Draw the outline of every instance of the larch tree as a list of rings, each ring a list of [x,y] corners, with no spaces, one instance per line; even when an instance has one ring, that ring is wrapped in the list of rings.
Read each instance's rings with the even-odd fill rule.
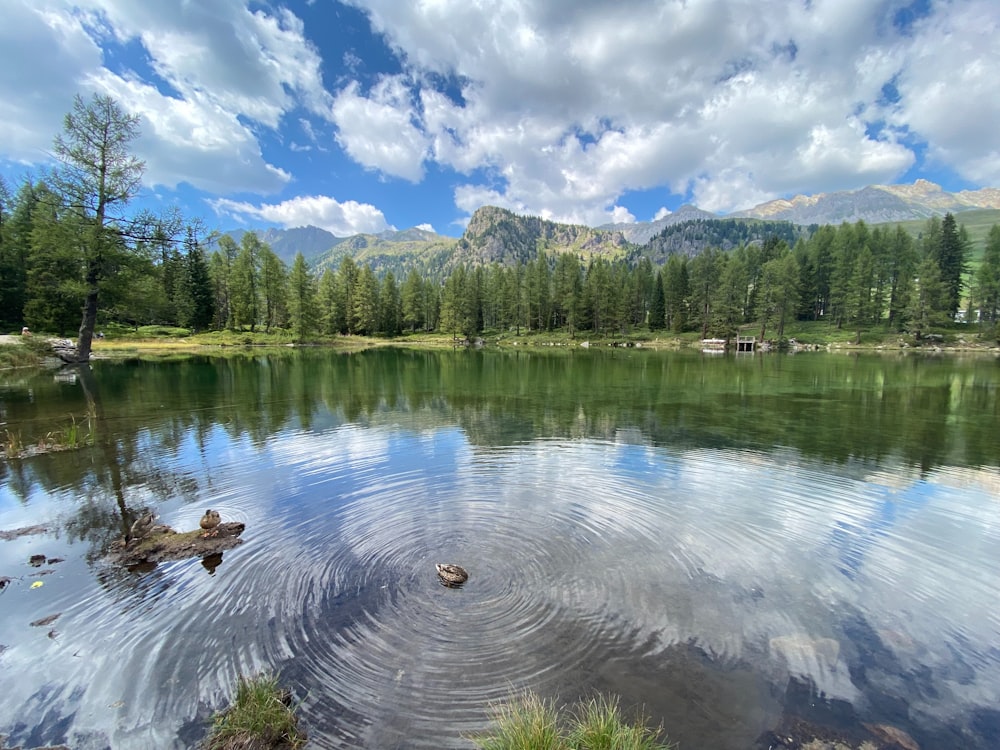
[[[71,111],[65,116],[62,133],[54,141],[54,154],[61,164],[52,182],[68,210],[76,215],[82,235],[79,245],[83,255],[84,302],[75,356],[77,362],[89,362],[102,282],[113,271],[113,256],[122,250],[121,235],[136,222],[124,214],[125,210],[140,188],[145,164],[133,155],[131,148],[139,133],[139,116],[125,112],[112,97],[96,95],[88,102],[77,94]]]

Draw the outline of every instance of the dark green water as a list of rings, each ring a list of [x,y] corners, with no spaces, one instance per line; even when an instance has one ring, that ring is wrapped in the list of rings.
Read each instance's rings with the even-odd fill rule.
[[[0,381],[0,427],[28,445],[65,432],[70,423],[95,439],[93,447],[0,464],[0,530],[44,523],[50,532],[0,542],[0,575],[13,579],[0,596],[0,733],[27,747],[64,741],[75,748],[188,747],[204,732],[204,717],[225,700],[237,674],[270,666],[296,691],[315,747],[469,747],[468,734],[484,728],[486,705],[524,687],[567,702],[599,690],[619,693],[627,706],[640,705],[685,748],[766,748],[768,733],[790,716],[863,734],[863,722],[904,728],[926,748],[989,748],[1000,742],[1000,620],[993,604],[1000,587],[1000,364],[994,359],[826,355],[724,357],[652,352],[417,352],[384,350],[353,354],[285,350],[267,355],[168,362],[99,363],[74,377],[9,372]],[[209,565],[195,560],[130,573],[105,566],[101,553],[140,510],[150,508],[174,528],[193,528],[207,506],[246,523],[245,544]],[[471,581],[459,591],[438,586],[433,562],[459,562],[470,569]],[[39,569],[26,564],[32,553],[65,559]],[[57,612],[52,625],[29,624]]]

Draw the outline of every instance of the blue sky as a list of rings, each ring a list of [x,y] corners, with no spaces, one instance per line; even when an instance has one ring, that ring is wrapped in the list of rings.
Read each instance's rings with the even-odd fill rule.
[[[459,235],[473,210],[486,203],[556,220],[596,225],[613,221],[648,221],[688,202],[722,214],[781,197],[928,179],[950,190],[1000,186],[1000,5],[993,0],[509,0],[292,0],[288,2],[156,0],[4,0],[0,37],[0,173],[10,186],[50,165],[50,147],[75,94],[110,94],[143,119],[136,150],[147,166],[143,204],[156,208],[179,206],[186,216],[202,216],[209,228],[321,226],[339,236],[426,225],[443,234]]]

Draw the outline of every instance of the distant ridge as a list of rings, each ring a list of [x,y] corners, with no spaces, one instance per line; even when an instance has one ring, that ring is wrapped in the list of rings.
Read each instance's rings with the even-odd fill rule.
[[[911,185],[872,185],[853,191],[844,191],[807,196],[803,195],[766,202],[749,209],[728,214],[732,218],[742,217],[790,221],[800,225],[852,223],[861,220],[871,223],[881,223],[925,219],[950,212],[957,213],[962,211],[984,208],[1000,209],[1000,190],[993,188],[952,193],[943,190],[941,186],[924,179],[919,179]]]
[[[688,204],[656,221],[608,224],[596,227],[560,223],[491,206],[482,207],[473,213],[461,238],[443,236],[419,227],[340,237],[316,227],[259,230],[258,235],[288,264],[299,251],[317,272],[338,267],[344,256],[372,266],[379,274],[391,270],[399,277],[413,269],[432,274],[446,272],[457,264],[513,264],[532,260],[543,250],[551,255],[567,251],[586,259],[597,256],[609,259],[644,255],[659,263],[675,252],[692,256],[709,246],[725,248],[775,237],[792,244],[798,237],[807,235],[810,226],[863,220],[871,224],[925,221],[928,217],[977,210],[1000,210],[1000,189],[990,188],[949,193],[933,182],[921,179],[910,185],[874,185],[855,190],[775,200],[727,215],[717,215]],[[245,229],[228,232],[238,243]]]
[[[627,241],[636,244],[645,244],[667,227],[689,221],[701,219],[719,219],[719,215],[708,212],[691,205],[686,205],[660,219],[650,222],[641,222],[606,224],[596,228],[600,230],[621,232]]]

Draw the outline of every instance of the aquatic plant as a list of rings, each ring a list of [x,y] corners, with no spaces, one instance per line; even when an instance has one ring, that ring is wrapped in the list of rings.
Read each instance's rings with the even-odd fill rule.
[[[493,723],[489,732],[473,739],[481,750],[670,750],[675,746],[657,740],[663,729],[649,729],[641,717],[637,723],[626,722],[622,715],[618,698],[599,696],[580,704],[569,712],[569,722],[562,719],[552,703],[529,692],[492,707],[491,714]]]
[[[570,750],[559,729],[559,717],[553,704],[529,692],[510,701],[495,705],[491,709],[491,716],[493,723],[490,733],[473,738],[480,750]]]
[[[3,445],[4,453],[8,459],[14,459],[19,457],[22,453],[24,448],[22,439],[20,433],[13,433],[9,428],[5,428],[5,439]]]
[[[627,723],[622,717],[618,697],[598,696],[578,706],[575,715],[575,723],[570,736],[570,747],[576,750],[667,750],[674,746],[658,742],[658,737],[662,732],[662,727],[654,730],[645,725],[644,719],[640,717],[635,724]]]
[[[204,750],[264,750],[268,748],[287,748],[294,750],[305,744],[305,735],[298,727],[298,721],[292,706],[290,693],[280,687],[276,676],[268,672],[249,677],[240,676],[234,701],[231,706],[215,715],[211,732],[204,744]]]

